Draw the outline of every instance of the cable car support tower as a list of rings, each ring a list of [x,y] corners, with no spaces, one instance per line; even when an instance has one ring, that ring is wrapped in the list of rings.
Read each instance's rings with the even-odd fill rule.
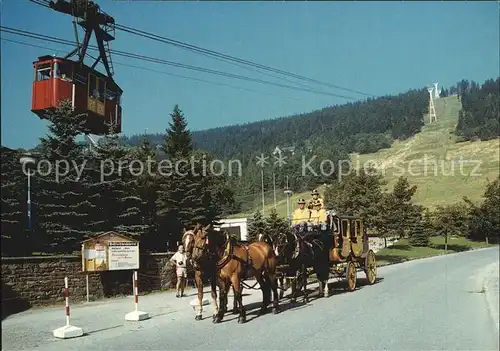
[[[76,48],[63,58],[68,59],[77,54],[79,58],[78,61],[82,65],[86,54],[92,33],[94,32],[99,52],[99,56],[90,68],[95,69],[96,65],[101,61],[110,80],[113,80],[114,73],[109,45],[109,42],[115,39],[115,19],[102,11],[99,6],[92,1],[88,0],[58,0],[54,1],[45,1],[48,7],[56,11],[73,16],[73,24],[76,44]],[[84,38],[81,44],[79,40],[77,24],[85,30]],[[38,3],[43,0],[37,0]]]

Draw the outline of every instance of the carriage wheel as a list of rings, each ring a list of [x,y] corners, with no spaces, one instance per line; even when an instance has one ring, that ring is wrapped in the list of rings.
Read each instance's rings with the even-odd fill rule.
[[[371,249],[368,252],[367,256],[365,258],[365,271],[366,277],[370,285],[374,284],[376,279],[376,273],[377,271],[375,254]]]
[[[347,266],[346,271],[347,287],[348,291],[354,291],[356,287],[357,273],[357,271],[356,266],[354,262],[350,261]]]

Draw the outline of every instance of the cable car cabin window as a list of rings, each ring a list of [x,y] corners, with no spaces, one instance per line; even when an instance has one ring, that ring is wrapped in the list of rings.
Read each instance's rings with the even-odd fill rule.
[[[97,80],[98,86],[97,84],[98,94],[99,94],[97,99],[101,102],[104,102],[105,92],[105,81],[102,79],[97,78]]]
[[[98,95],[97,84],[97,79],[94,75],[90,75],[89,78],[89,97],[95,99],[97,99]]]
[[[71,65],[66,63],[56,62],[55,67],[55,78],[57,78],[65,81],[72,82],[72,67]]]
[[[112,101],[114,101],[116,97],[116,93],[110,90],[111,89],[106,89],[105,94],[105,99]]]
[[[38,66],[37,65],[37,70],[36,81],[42,81],[47,80],[51,78],[51,72],[52,70],[51,63],[46,63],[48,64],[42,64]]]
[[[75,76],[75,82],[85,85],[87,84],[87,76],[81,75],[83,74],[76,73]]]

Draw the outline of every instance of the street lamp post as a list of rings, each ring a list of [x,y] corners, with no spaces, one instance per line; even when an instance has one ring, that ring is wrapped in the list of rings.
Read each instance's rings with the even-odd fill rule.
[[[31,208],[31,175],[30,164],[33,166],[36,162],[34,158],[30,154],[26,154],[20,158],[20,163],[22,164],[23,174],[24,172],[27,176],[27,207],[28,225],[28,229],[29,229],[28,233],[31,234],[32,225]]]
[[[284,192],[286,194],[287,198],[287,218],[290,222],[291,217],[290,214],[290,196],[291,196],[293,192],[289,188],[288,179],[288,175],[286,178],[286,188]]]

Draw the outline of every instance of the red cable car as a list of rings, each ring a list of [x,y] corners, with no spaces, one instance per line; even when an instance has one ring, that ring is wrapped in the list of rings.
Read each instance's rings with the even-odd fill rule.
[[[114,40],[114,19],[100,10],[99,6],[88,0],[58,0],[49,2],[49,7],[57,11],[72,15],[77,21],[73,21],[77,45],[73,51],[64,57],[42,56],[34,63],[35,75],[33,84],[32,105],[32,111],[41,118],[46,118],[47,111],[55,109],[62,100],[70,100],[74,111],[86,114],[86,127],[89,133],[99,135],[108,134],[112,128],[114,133],[120,133],[122,113],[121,102],[122,90],[113,79],[113,71],[109,49],[109,41]],[[100,55],[91,67],[83,64],[92,31],[94,30]],[[78,40],[77,23],[85,29],[85,35],[82,45]],[[108,75],[106,75],[94,69],[101,59]],[[68,58],[78,53],[79,59],[75,61]]]

